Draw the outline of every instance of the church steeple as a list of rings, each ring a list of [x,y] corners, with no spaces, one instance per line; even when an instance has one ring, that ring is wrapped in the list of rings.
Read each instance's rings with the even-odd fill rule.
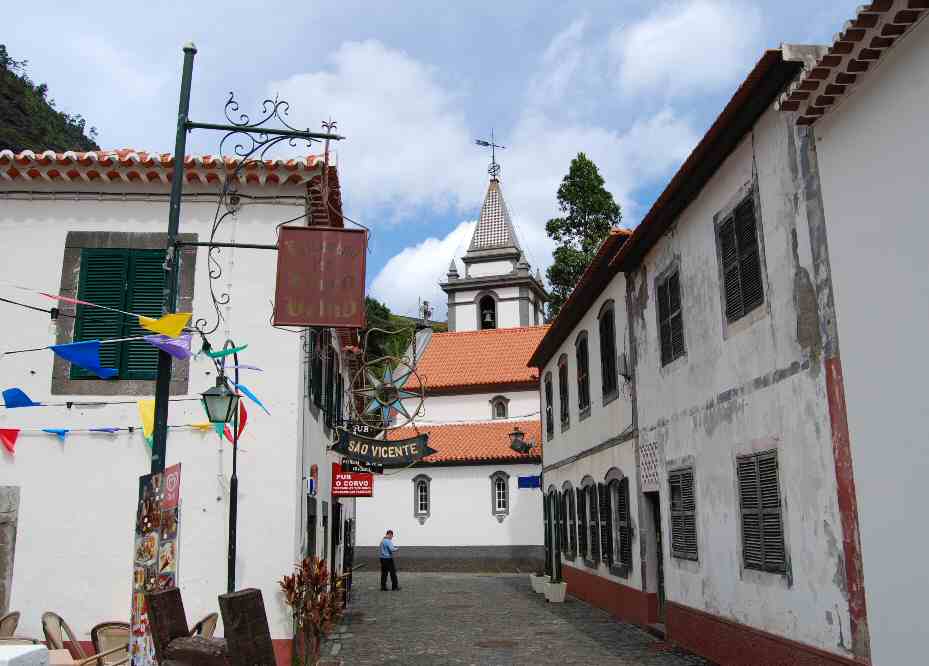
[[[492,178],[489,183],[478,221],[468,249],[468,254],[488,250],[513,250],[522,252],[500,186],[500,181],[496,178]]]

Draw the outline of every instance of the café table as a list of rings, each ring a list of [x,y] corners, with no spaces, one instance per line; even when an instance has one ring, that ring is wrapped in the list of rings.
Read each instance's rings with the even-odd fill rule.
[[[70,666],[76,663],[69,651],[65,649],[59,650],[49,650],[49,666]]]
[[[47,666],[49,663],[47,647],[41,645],[0,645],[0,666]]]

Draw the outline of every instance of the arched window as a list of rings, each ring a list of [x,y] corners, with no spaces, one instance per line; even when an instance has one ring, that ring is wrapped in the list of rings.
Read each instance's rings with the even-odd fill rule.
[[[566,559],[574,559],[577,552],[577,540],[575,496],[574,490],[570,482],[565,482],[563,486],[563,496],[565,505],[564,509],[566,518],[565,555]]]
[[[616,359],[615,320],[613,301],[607,301],[601,309],[599,316],[600,356],[602,372],[602,392],[604,398],[612,397],[618,390]]]
[[[586,331],[580,333],[575,342],[576,352],[576,356],[578,396],[578,408],[582,415],[585,411],[589,413],[590,405],[588,343]]]
[[[605,479],[607,484],[605,498],[609,504],[604,515],[607,520],[608,532],[610,547],[608,564],[613,574],[627,578],[632,569],[632,530],[629,494],[629,479],[622,474],[618,469],[614,468],[607,473]]]
[[[492,515],[496,517],[498,522],[502,522],[509,513],[509,475],[502,471],[497,471],[490,476],[491,486]]]
[[[504,396],[497,396],[491,399],[492,415],[492,419],[504,419],[508,417],[508,405],[509,399]]]
[[[430,489],[431,479],[427,475],[421,474],[413,478],[413,512],[414,516],[419,522],[422,525],[430,515],[431,511],[431,500]]]
[[[545,412],[546,432],[549,439],[553,438],[554,432],[553,403],[553,394],[552,377],[549,371],[545,376],[544,384],[545,396]]]
[[[562,354],[558,362],[559,397],[560,405],[560,418],[562,430],[566,429],[570,423],[570,411],[568,381],[568,362],[567,355]]]
[[[479,300],[479,323],[480,329],[497,329],[497,312],[495,299],[491,295],[486,295]]]

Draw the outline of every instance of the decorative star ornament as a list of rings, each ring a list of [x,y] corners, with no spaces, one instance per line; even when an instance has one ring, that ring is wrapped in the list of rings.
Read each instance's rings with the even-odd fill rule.
[[[364,397],[366,402],[363,415],[378,414],[382,423],[385,427],[390,425],[395,414],[403,415],[407,420],[411,420],[412,416],[403,404],[403,399],[415,399],[421,397],[419,393],[406,390],[402,387],[413,372],[412,368],[391,367],[388,363],[384,368],[383,375],[380,379],[369,369],[365,370],[368,386],[357,392]]]

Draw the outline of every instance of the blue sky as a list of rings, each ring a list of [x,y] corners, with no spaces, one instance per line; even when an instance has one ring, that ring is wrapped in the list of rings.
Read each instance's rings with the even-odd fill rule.
[[[155,2],[151,3],[81,2],[62,4],[51,13],[47,4],[23,5],[6,17],[3,41],[15,59],[28,59],[31,78],[47,84],[60,109],[81,114],[98,129],[100,146],[172,152],[183,42],[191,40],[198,46],[190,117],[219,122],[228,91],[235,90],[244,110],[256,110],[262,98],[278,93],[290,102],[294,125],[313,127],[332,116],[348,139],[337,147],[346,214],[373,228],[367,274],[370,291],[400,312],[413,313],[419,296],[434,301],[444,315],[443,296],[437,286],[453,257],[462,254],[486,187],[488,156],[472,142],[494,128],[499,142],[509,147],[500,154],[503,190],[531,262],[544,271],[552,248],[544,233],[545,220],[556,214],[555,191],[573,156],[582,150],[595,160],[624,212],[624,225],[634,226],[764,50],[783,43],[828,43],[861,0],[717,0],[457,3],[413,2],[374,3],[349,0],[338,3]],[[192,134],[190,152],[216,153],[216,134]]]

